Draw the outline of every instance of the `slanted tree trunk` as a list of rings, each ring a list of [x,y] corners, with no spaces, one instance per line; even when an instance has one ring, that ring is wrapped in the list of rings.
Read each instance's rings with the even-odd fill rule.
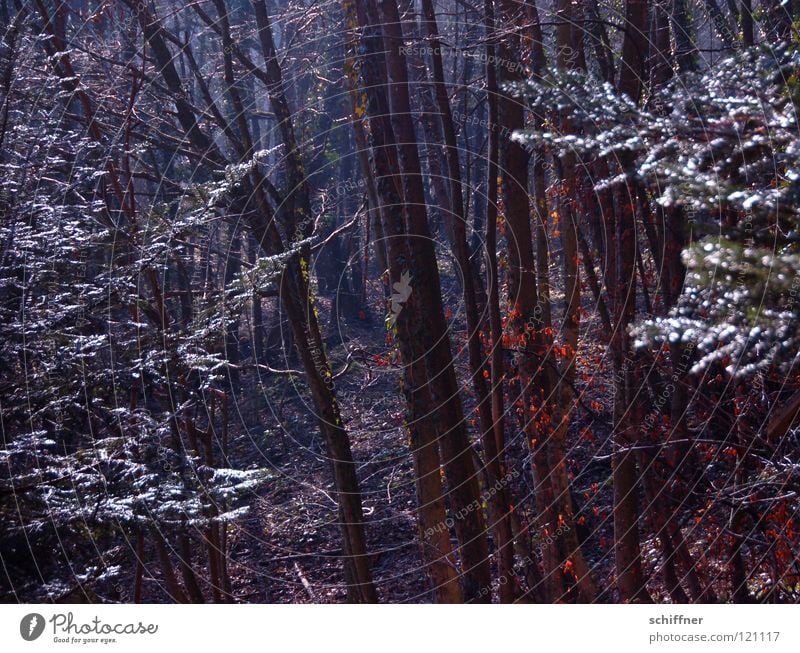
[[[425,318],[412,286],[411,294],[398,312],[392,311],[403,363],[403,391],[407,402],[409,440],[415,467],[421,553],[438,603],[460,603],[464,597],[459,584],[458,571],[451,544],[441,476],[438,442],[439,432],[434,419],[436,408],[431,393],[421,334]],[[385,64],[382,39],[377,27],[375,7],[344,0],[343,7],[349,23],[355,28],[356,18],[360,24],[363,49],[362,68],[371,135],[377,194],[381,203],[377,208],[383,221],[390,277],[393,284],[403,284],[403,275],[413,275],[411,253],[409,248],[397,167],[395,139],[389,117],[390,111],[384,87],[380,83]]]
[[[296,253],[289,256],[280,278],[281,298],[291,325],[295,343],[307,377],[321,431],[327,445],[332,467],[343,542],[345,574],[348,585],[348,600],[356,602],[375,602],[377,598],[368,563],[360,491],[348,435],[343,426],[331,379],[331,369],[325,353],[316,315],[311,304],[307,277],[308,253]],[[307,235],[311,226],[309,188],[294,135],[291,117],[285,97],[280,68],[277,62],[268,15],[264,1],[254,1],[253,6],[266,68],[260,78],[266,85],[286,151],[286,164],[289,193],[283,210],[289,221],[287,231]],[[148,8],[135,6],[146,39],[158,64],[159,75],[173,95],[177,118],[186,138],[206,164],[220,170],[228,163],[215,145],[201,129],[192,106],[185,98],[180,77],[164,37],[165,33],[157,16]],[[264,190],[265,181],[255,169],[242,194],[256,209],[246,212],[255,237],[268,255],[282,254],[286,251]],[[234,46],[226,19],[220,25],[224,49],[232,53]],[[247,120],[240,120],[237,125],[246,153],[251,149]],[[217,9],[224,18],[228,11],[221,0],[217,0]],[[228,82],[233,81],[228,70]]]
[[[378,601],[372,578],[368,558],[360,489],[348,434],[344,428],[332,381],[332,374],[310,294],[307,275],[309,254],[301,253],[291,258],[281,278],[281,296],[287,309],[295,340],[314,399],[318,417],[331,459],[345,553],[345,571],[349,581],[348,600],[361,603]],[[253,5],[268,81],[268,95],[279,125],[285,149],[289,195],[285,199],[290,215],[290,224],[307,237],[312,226],[309,187],[295,136],[290,112],[285,96],[265,0],[253,0]],[[269,223],[272,233],[268,241],[262,236],[259,242],[272,242],[278,252],[283,250],[273,222]],[[255,183],[261,197],[262,220],[270,218],[262,212],[266,205],[261,184]]]
[[[402,49],[404,44],[398,9],[395,0],[382,0],[380,5],[384,39],[392,124],[397,141],[399,169],[402,174],[405,218],[409,236],[409,245],[417,276],[412,282],[427,320],[427,329],[422,333],[432,395],[443,421],[443,431],[439,440],[454,518],[454,528],[458,537],[463,568],[463,588],[465,599],[479,601],[488,600],[481,590],[490,586],[491,579],[483,511],[474,507],[480,504],[480,489],[471,446],[467,434],[441,298],[441,287],[435,250],[427,219],[421,171],[410,107],[407,66]]]

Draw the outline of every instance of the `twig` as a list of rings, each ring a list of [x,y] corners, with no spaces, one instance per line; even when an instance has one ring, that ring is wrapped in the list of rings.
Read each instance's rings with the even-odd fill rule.
[[[295,570],[297,573],[304,588],[312,601],[316,602],[317,600],[310,583],[303,573],[298,563],[295,561],[294,566]]]

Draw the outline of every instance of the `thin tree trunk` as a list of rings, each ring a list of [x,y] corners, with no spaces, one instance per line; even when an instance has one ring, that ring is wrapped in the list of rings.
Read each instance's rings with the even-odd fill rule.
[[[422,0],[422,8],[432,53],[435,95],[443,133],[450,186],[452,211],[450,217],[453,250],[463,278],[462,285],[466,316],[469,360],[473,387],[478,405],[479,421],[490,487],[499,488],[491,496],[491,517],[498,555],[498,574],[508,581],[499,585],[500,598],[503,603],[511,603],[519,592],[514,571],[513,538],[509,516],[510,504],[504,469],[505,440],[502,420],[498,428],[493,425],[493,413],[489,390],[484,375],[486,369],[483,349],[480,337],[480,325],[475,286],[466,233],[467,218],[464,205],[460,162],[452,112],[445,82],[441,53],[441,44],[432,0]],[[493,340],[492,347],[500,349],[501,340]]]
[[[546,539],[554,530],[552,524],[559,519],[556,513],[550,463],[551,408],[547,403],[553,385],[553,376],[543,360],[546,350],[542,303],[537,289],[537,267],[534,259],[528,187],[528,168],[530,153],[517,142],[507,140],[501,144],[502,160],[502,195],[508,256],[507,288],[508,296],[508,340],[515,352],[514,363],[519,381],[519,392],[512,403],[521,402],[521,423],[532,453],[532,471],[536,487],[535,498],[539,538]],[[550,546],[544,548],[542,557],[547,599],[558,602],[565,595],[563,570],[558,547]],[[510,133],[525,128],[523,104],[516,98],[501,91],[498,99],[499,117],[503,126],[500,133]],[[515,0],[502,0],[499,4],[498,21],[505,26],[522,24],[531,8]],[[498,46],[499,59],[507,62],[516,61],[521,45],[520,35],[513,32],[500,37]],[[519,82],[521,77],[517,67],[505,65],[498,69],[498,83]]]
[[[622,207],[617,220],[617,292],[615,300],[614,334],[611,345],[614,364],[616,390],[614,404],[615,451],[612,459],[614,494],[614,524],[617,585],[621,600],[628,602],[651,602],[646,588],[642,569],[638,527],[637,474],[635,453],[631,448],[636,442],[636,435],[639,428],[637,389],[628,331],[635,315],[636,283],[635,264],[636,246],[633,190],[626,184],[617,204]]]
[[[165,584],[166,592],[175,603],[188,603],[189,601],[183,590],[179,585],[169,554],[165,541],[157,528],[151,529]]]
[[[686,4],[686,0],[672,0],[670,20],[675,47],[674,55],[680,72],[687,72],[696,70],[698,52],[691,31]]]
[[[740,14],[740,24],[742,35],[743,44],[747,47],[754,45],[754,24],[752,12],[752,0],[740,0],[741,5]]]
[[[187,534],[183,533],[178,536],[179,556],[179,565],[181,573],[187,592],[189,600],[193,603],[204,603],[205,600],[196,578],[192,565],[191,543]]]

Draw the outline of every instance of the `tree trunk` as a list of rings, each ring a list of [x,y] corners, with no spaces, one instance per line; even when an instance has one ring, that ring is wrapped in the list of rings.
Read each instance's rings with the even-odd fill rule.
[[[437,409],[430,391],[429,375],[423,347],[425,316],[412,286],[407,300],[392,311],[403,363],[403,391],[407,401],[409,439],[415,465],[420,537],[423,558],[437,601],[443,603],[462,603],[463,597],[451,544],[442,486],[438,445],[439,432],[434,418]],[[409,247],[397,165],[395,139],[389,116],[390,112],[384,89],[380,82],[385,67],[383,43],[378,30],[374,5],[356,4],[351,0],[344,0],[346,17],[358,13],[364,54],[362,66],[372,142],[376,184],[387,247],[390,278],[393,284],[403,284],[403,275],[417,274],[410,267],[414,259]]]
[[[501,603],[513,602],[517,594],[517,583],[513,568],[513,538],[509,514],[510,504],[505,476],[505,441],[502,418],[499,427],[495,427],[491,400],[484,373],[487,368],[480,336],[480,324],[475,285],[466,233],[467,218],[464,205],[460,162],[452,112],[445,82],[441,53],[441,44],[432,0],[422,0],[422,8],[433,60],[433,80],[437,105],[444,137],[452,211],[449,216],[453,250],[462,274],[462,286],[466,316],[469,360],[473,387],[478,405],[478,413],[489,486],[497,489],[490,497],[490,513],[498,555],[498,574],[508,581],[499,585]],[[502,356],[501,339],[492,341],[492,347],[498,349]],[[502,405],[502,385],[500,385],[500,399]]]
[[[409,238],[410,268],[413,288],[426,319],[422,333],[431,391],[443,430],[439,440],[454,516],[454,528],[458,537],[463,568],[463,591],[466,600],[486,601],[485,588],[490,587],[490,572],[484,515],[480,508],[480,489],[472,451],[467,435],[441,299],[441,288],[435,250],[428,226],[423,185],[409,98],[407,66],[403,52],[403,37],[396,0],[381,0],[381,24],[383,28],[392,126],[397,142],[398,161],[403,184],[403,210]]]

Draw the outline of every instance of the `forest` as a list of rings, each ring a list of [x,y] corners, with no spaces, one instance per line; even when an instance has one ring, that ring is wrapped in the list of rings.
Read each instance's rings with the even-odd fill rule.
[[[800,0],[0,0],[0,601],[7,603],[799,603],[800,578]]]

